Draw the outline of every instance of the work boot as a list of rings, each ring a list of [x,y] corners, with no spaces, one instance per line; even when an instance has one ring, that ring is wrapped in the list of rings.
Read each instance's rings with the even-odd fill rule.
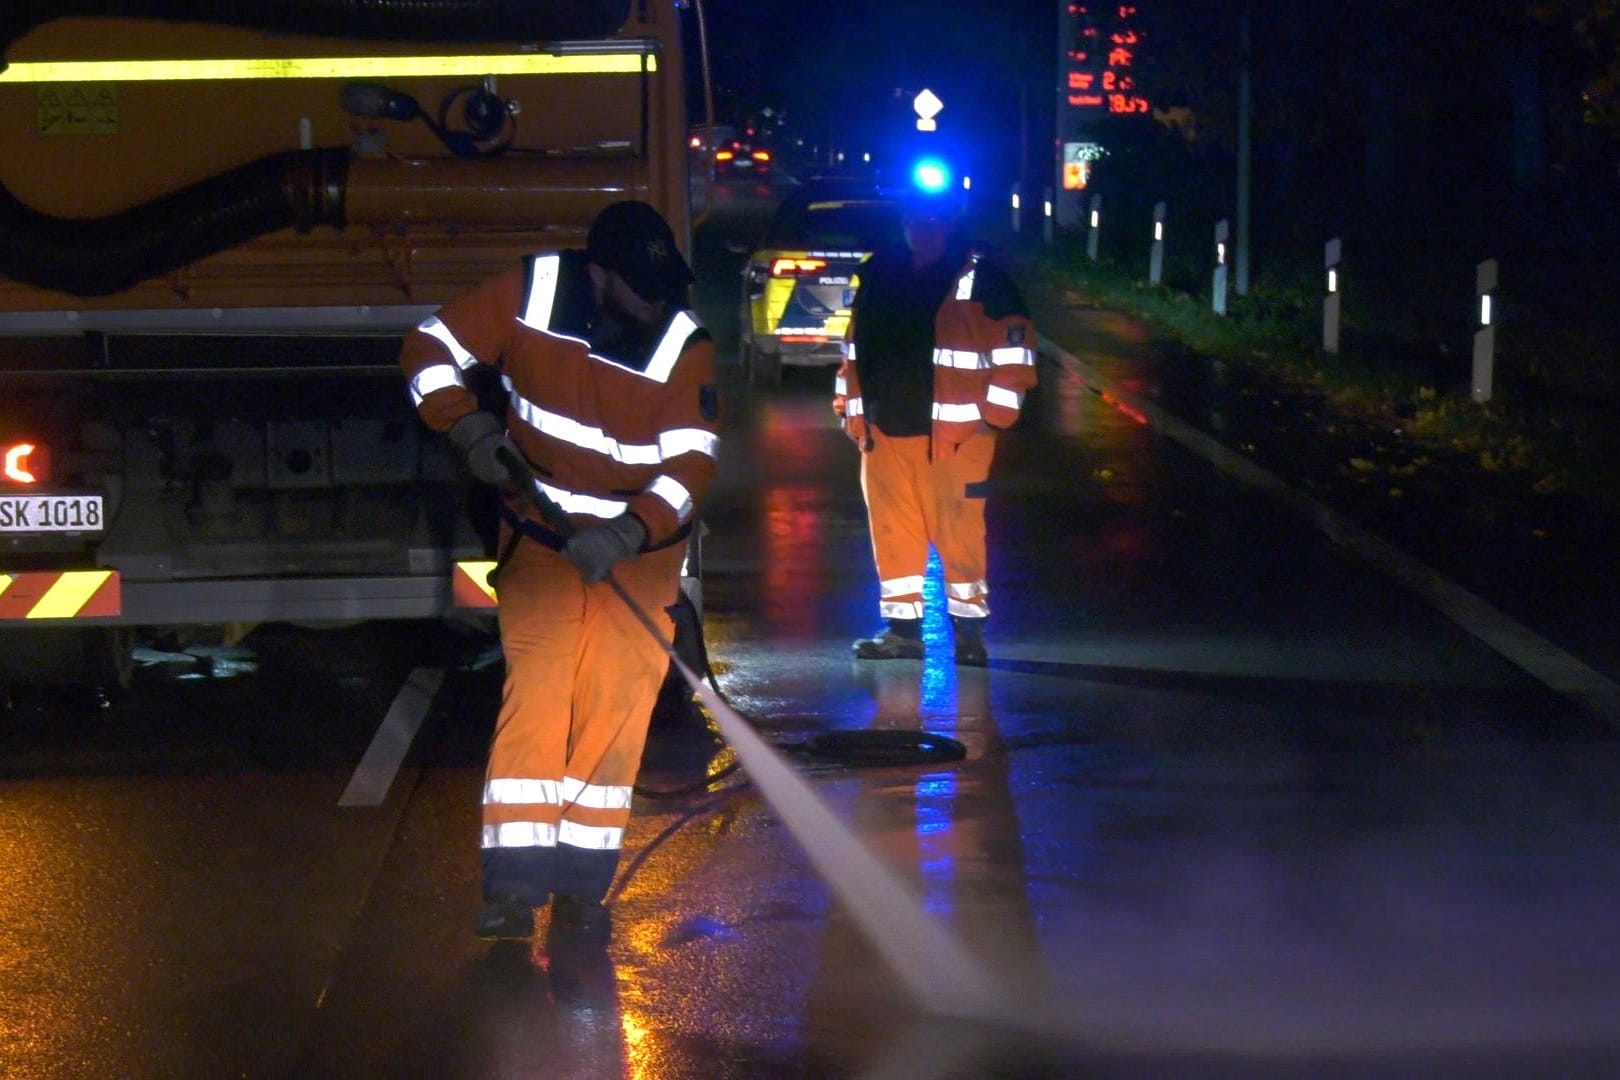
[[[564,934],[578,941],[593,943],[605,943],[611,935],[611,914],[605,905],[598,901],[565,894],[556,894],[552,901],[549,934]]]
[[[952,617],[954,630],[956,663],[963,666],[984,667],[988,665],[988,656],[983,637],[983,619],[975,618]]]
[[[510,898],[497,898],[487,902],[475,918],[475,932],[478,937],[487,940],[527,939],[534,935],[534,918],[533,909],[522,901]]]
[[[921,619],[889,619],[887,628],[870,638],[859,639],[852,644],[855,659],[924,659],[925,649],[920,630]]]

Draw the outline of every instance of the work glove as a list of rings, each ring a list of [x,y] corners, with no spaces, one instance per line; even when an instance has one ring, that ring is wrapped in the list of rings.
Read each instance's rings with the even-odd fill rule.
[[[603,580],[615,564],[640,552],[647,538],[646,528],[634,514],[625,513],[605,523],[581,530],[568,539],[564,549],[565,556],[580,570],[585,581],[591,584]]]
[[[498,419],[488,412],[476,411],[457,421],[449,430],[448,435],[453,444],[460,450],[472,475],[483,483],[500,486],[508,482],[509,474],[501,458],[504,449],[522,461],[521,456]]]

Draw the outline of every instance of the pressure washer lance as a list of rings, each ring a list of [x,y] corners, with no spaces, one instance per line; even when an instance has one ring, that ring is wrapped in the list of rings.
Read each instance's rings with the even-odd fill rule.
[[[770,745],[744,718],[682,661],[673,644],[609,571],[605,580],[666,654],[715,721],[754,784],[892,970],[904,984],[919,1008],[932,1014],[992,1023],[1009,1021],[1014,996],[947,928],[928,914],[919,897],[833,813],[783,755]],[[565,538],[573,532],[564,512],[539,490],[525,462],[507,448],[498,452],[514,487],[531,502],[548,526]]]
[[[539,489],[529,468],[510,448],[503,446],[497,450],[497,456],[506,469],[513,488],[533,505],[548,528],[566,541],[574,532],[572,524],[560,507]],[[604,579],[646,630],[651,634],[665,652],[678,661],[673,643],[629,594],[609,569]],[[513,537],[490,573],[492,579],[498,575],[521,535],[513,529]]]

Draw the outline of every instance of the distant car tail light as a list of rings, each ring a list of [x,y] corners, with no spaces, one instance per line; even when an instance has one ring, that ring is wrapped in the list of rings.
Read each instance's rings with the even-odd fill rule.
[[[50,457],[48,449],[44,444],[26,441],[20,441],[0,446],[0,479],[13,484],[37,484],[48,483],[50,479]]]
[[[799,276],[824,270],[827,265],[826,260],[811,258],[789,258],[783,257],[774,260],[771,267],[771,275],[779,277]]]
[[[751,155],[754,160],[760,162],[769,162],[771,158],[769,151],[759,150],[755,150]]]
[[[733,152],[729,150],[720,150],[715,153],[715,160],[720,161],[727,161],[732,160],[735,156]]]

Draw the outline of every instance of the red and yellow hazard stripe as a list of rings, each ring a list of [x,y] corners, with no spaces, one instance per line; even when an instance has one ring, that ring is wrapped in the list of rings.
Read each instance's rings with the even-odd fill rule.
[[[110,570],[0,573],[0,619],[66,619],[115,616],[121,614],[121,591],[119,574]]]
[[[492,608],[496,606],[496,592],[486,579],[497,563],[492,560],[467,560],[455,562],[452,573],[452,601],[457,608]]]

